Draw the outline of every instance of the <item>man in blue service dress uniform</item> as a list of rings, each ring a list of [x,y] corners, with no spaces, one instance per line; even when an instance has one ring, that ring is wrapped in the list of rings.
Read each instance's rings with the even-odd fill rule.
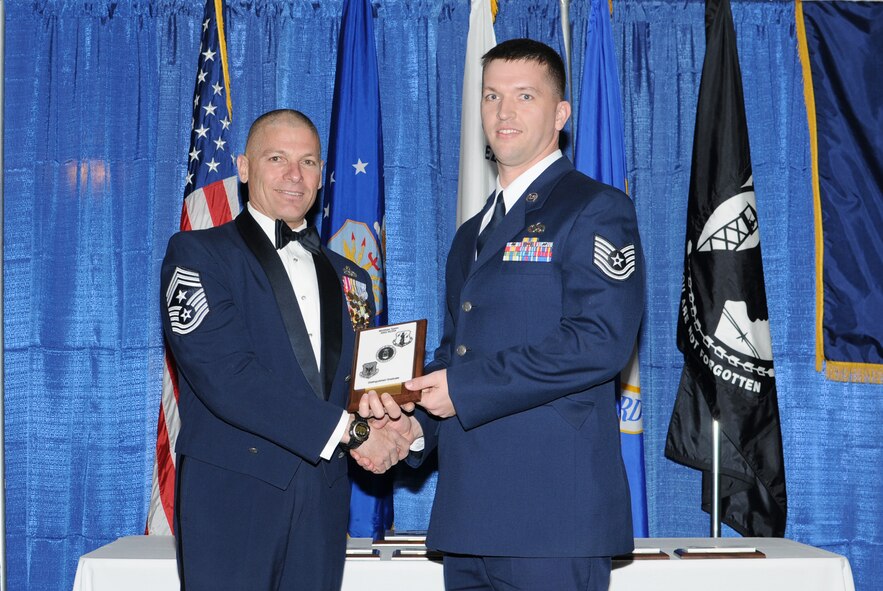
[[[565,70],[558,54],[542,43],[521,39],[501,43],[483,57],[482,125],[498,163],[497,189],[482,211],[459,228],[448,256],[446,274],[446,318],[443,339],[426,374],[407,385],[422,392],[421,407],[412,418],[389,415],[396,429],[425,438],[423,454],[438,447],[439,475],[426,545],[445,551],[445,584],[448,590],[608,590],[612,556],[633,550],[629,492],[621,452],[616,400],[620,373],[633,350],[643,309],[643,263],[633,204],[625,194],[578,173],[558,149],[560,132],[572,112],[564,98]],[[370,408],[378,419],[384,411],[375,395]],[[417,465],[423,457],[417,452],[407,462]]]
[[[295,110],[278,110],[257,118],[249,133],[245,154],[238,157],[239,178],[249,186],[249,204],[235,221],[208,230],[177,233],[171,238],[162,268],[163,331],[177,363],[181,428],[176,447],[177,461],[175,530],[182,590],[331,590],[340,588],[344,561],[350,487],[344,450],[356,447],[376,471],[384,470],[406,455],[410,442],[391,430],[370,430],[365,421],[345,412],[355,326],[366,325],[372,316],[371,279],[363,269],[319,245],[317,234],[304,220],[321,185],[322,166],[320,142],[312,121]]]

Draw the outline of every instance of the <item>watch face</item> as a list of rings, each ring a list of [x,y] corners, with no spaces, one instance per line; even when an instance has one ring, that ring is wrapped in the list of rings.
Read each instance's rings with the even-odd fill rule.
[[[364,441],[368,437],[370,433],[370,429],[367,423],[362,422],[358,422],[353,425],[353,435],[359,440]]]

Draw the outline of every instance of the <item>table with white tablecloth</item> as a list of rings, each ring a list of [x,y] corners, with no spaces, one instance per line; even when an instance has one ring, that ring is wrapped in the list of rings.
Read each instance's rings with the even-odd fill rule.
[[[785,539],[753,538],[648,538],[635,540],[638,548],[659,548],[662,559],[637,558],[627,561],[615,561],[611,580],[611,591],[769,591],[855,591],[849,562],[843,556]],[[127,536],[82,556],[79,561],[73,591],[175,591],[179,590],[173,538],[165,536]],[[442,565],[439,561],[416,557],[390,558],[395,549],[386,544],[379,552],[382,558],[347,558],[342,591],[441,591],[443,587]],[[675,552],[677,548],[755,546],[766,558],[743,558],[683,559]]]

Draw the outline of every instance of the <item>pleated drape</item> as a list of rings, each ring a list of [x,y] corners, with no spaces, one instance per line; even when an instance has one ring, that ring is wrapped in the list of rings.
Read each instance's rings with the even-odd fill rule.
[[[10,589],[70,589],[78,556],[118,537],[144,532],[162,371],[158,271],[168,237],[177,229],[181,209],[202,4],[192,0],[149,2],[14,0],[5,3],[4,234],[5,427],[8,578]],[[790,503],[787,536],[848,555],[860,590],[883,577],[883,565],[872,557],[882,543],[883,447],[875,431],[883,410],[881,386],[829,383],[813,370],[814,267],[808,135],[791,2],[732,1],[744,83],[781,413]],[[662,449],[682,363],[675,338],[696,98],[704,46],[704,3],[697,0],[613,1],[613,27],[623,89],[629,188],[636,203],[647,262],[648,293],[640,351],[650,527],[652,536],[704,536],[709,518],[699,510],[699,474],[663,459]],[[428,318],[430,347],[438,342],[442,323],[444,262],[455,228],[461,83],[469,9],[466,0],[377,0],[375,30],[382,105],[386,190],[389,321]],[[324,140],[329,128],[341,0],[235,0],[228,3],[227,34],[233,101],[233,150],[242,151],[249,123],[263,111],[287,105],[312,116]],[[498,41],[527,35],[563,49],[557,0],[502,1],[495,28]],[[425,528],[434,489],[434,476],[401,469],[396,490],[396,525],[401,528]],[[587,3],[572,2],[573,72],[581,72]],[[579,80],[572,80],[573,96],[579,96]]]

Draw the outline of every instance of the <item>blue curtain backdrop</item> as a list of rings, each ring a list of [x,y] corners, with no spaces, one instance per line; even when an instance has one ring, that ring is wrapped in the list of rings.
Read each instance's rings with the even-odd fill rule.
[[[179,225],[202,5],[200,0],[167,0],[155,3],[8,0],[6,6],[4,149],[5,418],[8,588],[52,591],[71,587],[78,556],[120,536],[143,533],[148,502],[162,368],[157,277],[167,239]],[[792,3],[733,0],[756,185],[789,491],[788,537],[849,556],[859,591],[870,591],[883,576],[883,562],[872,559],[883,543],[883,447],[876,431],[883,412],[883,386],[826,382],[813,368],[814,268],[808,137]],[[700,474],[663,459],[662,449],[682,363],[675,337],[695,109],[704,45],[704,3],[698,0],[613,1],[613,25],[623,90],[629,187],[636,204],[648,267],[648,294],[641,353],[650,531],[651,536],[705,536],[709,518],[699,510]],[[375,2],[375,27],[382,102],[388,234],[388,292],[391,322],[427,316],[431,347],[440,337],[443,265],[454,229],[461,83],[469,7],[465,0],[384,0]],[[267,109],[291,105],[311,115],[324,138],[328,134],[341,1],[237,0],[230,2],[226,25],[232,82],[234,150],[242,151],[249,121]],[[562,47],[557,0],[503,1],[495,27],[498,40],[525,35]],[[397,527],[425,528],[435,481],[403,470],[396,491]],[[574,72],[581,72],[587,3],[572,4]]]

